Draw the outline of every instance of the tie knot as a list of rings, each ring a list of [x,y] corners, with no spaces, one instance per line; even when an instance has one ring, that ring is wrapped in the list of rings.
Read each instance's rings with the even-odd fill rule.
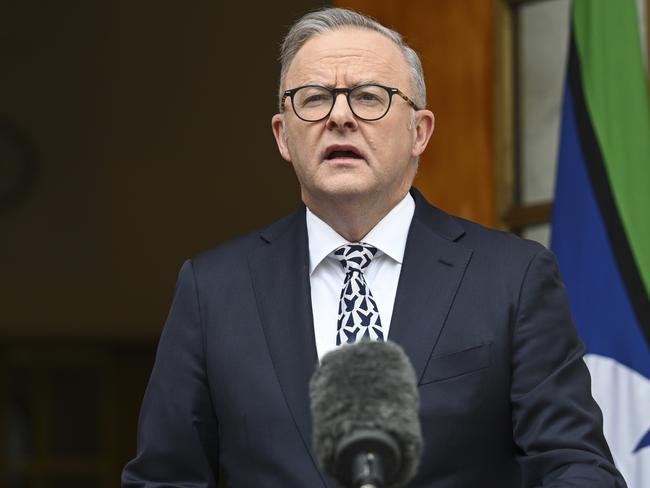
[[[368,266],[379,249],[365,243],[354,243],[344,245],[336,249],[333,254],[336,259],[341,263],[346,273],[353,271],[358,271],[360,272]]]

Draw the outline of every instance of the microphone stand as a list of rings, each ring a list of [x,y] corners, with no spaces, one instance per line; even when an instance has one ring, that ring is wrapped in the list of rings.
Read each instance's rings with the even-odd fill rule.
[[[372,429],[360,429],[352,432],[339,441],[335,456],[335,470],[337,479],[349,488],[383,488],[386,482],[393,480],[402,462],[402,458],[399,446],[395,439],[389,434],[380,430]]]
[[[383,488],[384,482],[384,477],[382,467],[376,456],[371,452],[361,452],[355,456],[352,467],[355,477],[353,480],[354,485],[353,488]]]

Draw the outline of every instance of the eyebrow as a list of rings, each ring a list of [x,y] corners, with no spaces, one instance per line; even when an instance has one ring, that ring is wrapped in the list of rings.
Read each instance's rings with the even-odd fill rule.
[[[372,84],[384,86],[382,82],[375,80],[372,79],[360,81],[351,85],[351,87],[356,87],[356,86]],[[336,88],[336,86],[332,86],[331,84],[323,83],[313,81],[309,81],[300,86],[321,86],[327,88]]]
[[[377,80],[372,80],[372,79],[370,80],[362,81],[354,85],[355,86],[370,84],[383,85],[383,83]]]

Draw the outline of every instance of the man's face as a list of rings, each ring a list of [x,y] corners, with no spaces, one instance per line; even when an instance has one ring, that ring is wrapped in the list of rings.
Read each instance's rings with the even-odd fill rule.
[[[382,199],[395,204],[408,190],[415,176],[418,156],[423,152],[433,129],[433,114],[426,110],[415,111],[401,98],[394,94],[390,109],[386,116],[376,121],[364,121],[355,117],[351,111],[344,94],[339,94],[329,116],[320,122],[306,122],[298,118],[292,110],[289,98],[285,100],[284,113],[273,116],[272,125],[281,156],[292,164],[300,183],[303,201],[308,205],[318,206],[324,202],[341,202],[361,196]],[[345,28],[313,37],[298,51],[287,73],[284,89],[290,89],[305,85],[321,85],[331,88],[348,88],[367,83],[374,83],[399,89],[413,100],[413,94],[408,66],[399,48],[391,40],[376,32],[357,28]]]

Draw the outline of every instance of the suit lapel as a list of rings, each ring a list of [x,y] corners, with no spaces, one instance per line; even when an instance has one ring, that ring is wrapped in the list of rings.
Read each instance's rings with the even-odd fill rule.
[[[285,221],[270,227],[261,237],[267,242],[251,254],[249,265],[261,322],[273,365],[292,416],[316,467],[311,447],[311,418],[308,388],[310,379],[318,363],[314,336],[310,292],[307,233],[304,208]]]
[[[473,251],[454,242],[464,233],[459,224],[446,214],[430,206],[418,192],[412,191],[416,202],[415,214],[410,228],[392,316],[389,338],[402,346],[412,361],[419,381],[429,358],[437,342]]]
[[[309,276],[307,231],[303,209],[285,220],[270,227],[261,237],[266,242],[249,256],[249,266],[263,330],[273,364],[291,414],[315,466],[317,466],[311,447],[312,430],[308,387],[309,381],[318,363],[313,328]],[[464,232],[458,223],[446,214],[432,207],[414,189],[413,194],[416,201],[416,210],[410,229],[397,291],[389,338],[402,346],[410,357],[419,379],[422,374],[439,336],[473,251],[454,243]]]

